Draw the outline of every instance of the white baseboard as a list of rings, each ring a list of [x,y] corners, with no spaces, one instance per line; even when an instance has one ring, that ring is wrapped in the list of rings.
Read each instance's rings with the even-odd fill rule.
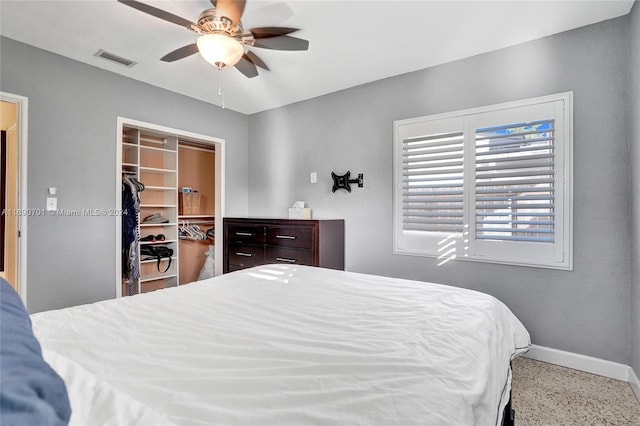
[[[635,373],[633,369],[630,369],[629,382],[633,391],[634,391],[635,395],[639,402],[640,402],[640,381]]]
[[[532,345],[531,349],[523,355],[525,357],[566,367],[623,381],[630,383],[640,402],[640,383],[632,368],[626,364],[618,363],[597,358],[565,351],[555,349],[537,345]]]

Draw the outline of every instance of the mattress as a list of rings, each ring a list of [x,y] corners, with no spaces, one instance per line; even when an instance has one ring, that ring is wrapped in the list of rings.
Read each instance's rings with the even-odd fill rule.
[[[499,425],[509,396],[511,376],[510,361],[530,347],[529,334],[512,312],[498,299],[482,293],[444,285],[302,266],[264,265],[169,289],[32,315],[33,327],[46,359],[66,383],[72,407],[71,424],[82,425]]]

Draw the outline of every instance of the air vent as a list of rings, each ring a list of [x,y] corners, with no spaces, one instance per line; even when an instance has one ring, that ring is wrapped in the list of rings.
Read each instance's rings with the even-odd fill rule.
[[[108,60],[130,68],[137,64],[137,63],[131,60],[100,49],[94,55],[94,56]]]

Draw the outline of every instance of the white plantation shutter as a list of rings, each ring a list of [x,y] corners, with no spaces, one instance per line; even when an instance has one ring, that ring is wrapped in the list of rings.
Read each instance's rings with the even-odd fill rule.
[[[554,119],[525,123],[520,123],[475,130],[475,227],[477,239],[488,239],[522,241],[554,242],[554,186],[555,178],[554,129]]]
[[[403,164],[402,201],[402,230],[411,230],[456,233],[462,233],[463,227],[463,161],[464,157],[462,132],[456,132],[404,139],[403,144],[402,160]]]
[[[572,96],[571,92],[562,94],[398,121],[394,122],[394,253],[437,257],[441,266],[454,258],[489,262],[566,269],[572,269],[572,160]]]

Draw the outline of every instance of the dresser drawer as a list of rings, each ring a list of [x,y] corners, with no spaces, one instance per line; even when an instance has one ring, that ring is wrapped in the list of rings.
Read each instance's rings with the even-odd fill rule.
[[[237,243],[264,244],[265,240],[264,233],[264,226],[239,224],[237,225],[228,225],[228,241],[231,243]]]
[[[266,263],[277,263],[296,264],[313,266],[313,258],[311,250],[307,250],[293,249],[281,247],[267,247],[266,251],[265,260]]]
[[[266,243],[269,245],[284,247],[311,249],[313,247],[312,242],[313,228],[306,226],[268,226],[266,233]]]
[[[238,245],[230,245],[228,248],[229,252],[228,257],[230,265],[235,265],[241,268],[246,268],[263,264],[265,263],[264,246]]]

